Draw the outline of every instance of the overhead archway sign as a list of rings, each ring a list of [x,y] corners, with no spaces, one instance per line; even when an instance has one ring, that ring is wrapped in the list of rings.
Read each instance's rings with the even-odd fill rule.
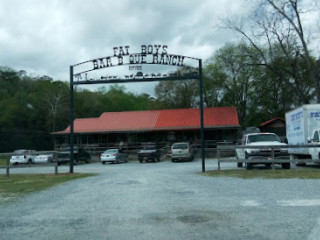
[[[200,111],[202,159],[202,171],[205,172],[204,141],[203,106],[202,87],[202,59],[169,53],[167,45],[156,44],[140,45],[140,51],[133,53],[129,46],[118,46],[112,48],[112,55],[98,58],[86,61],[70,66],[70,157],[70,173],[73,173],[73,168],[74,158],[73,154],[74,136],[74,108],[73,89],[74,85],[87,84],[120,83],[135,82],[143,82],[173,80],[189,80],[194,79],[199,80],[200,100]],[[122,68],[120,72],[114,71],[117,68],[124,67],[128,66],[127,70]],[[177,68],[182,68],[185,67],[184,71],[177,71]],[[142,66],[150,66],[146,69]],[[159,69],[161,65],[162,69]]]
[[[113,83],[130,82],[137,79],[141,81],[160,81],[165,79],[170,80],[198,79],[199,73],[199,68],[198,63],[200,59],[168,53],[168,45],[140,45],[140,52],[136,53],[132,53],[129,46],[121,46],[112,48],[114,54],[110,56],[97,58],[73,65],[74,84],[91,84],[87,81],[92,81],[92,83],[102,83],[106,82]],[[145,71],[141,65],[160,65],[170,67],[190,67],[190,72],[184,72],[183,75],[178,75],[176,71],[166,72],[161,72]],[[123,67],[129,65],[129,68],[121,73],[116,74],[113,73],[90,76],[90,73],[97,70],[108,70],[115,67]],[[134,73],[131,71],[137,71]]]

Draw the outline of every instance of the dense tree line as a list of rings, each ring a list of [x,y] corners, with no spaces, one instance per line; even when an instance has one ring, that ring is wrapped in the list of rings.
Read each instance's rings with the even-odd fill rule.
[[[25,148],[41,150],[52,149],[53,143],[52,132],[64,130],[69,124],[70,90],[68,82],[62,81],[53,81],[49,76],[35,77],[31,77],[24,71],[18,71],[5,67],[0,67],[0,107],[1,111],[0,118],[0,152],[9,151],[19,148]],[[126,91],[125,87],[118,85],[112,85],[109,89],[101,88],[95,92],[84,89],[75,89],[74,94],[74,102],[75,118],[99,117],[104,112],[108,112],[138,110],[144,110],[161,108],[161,104],[146,94],[137,95]]]

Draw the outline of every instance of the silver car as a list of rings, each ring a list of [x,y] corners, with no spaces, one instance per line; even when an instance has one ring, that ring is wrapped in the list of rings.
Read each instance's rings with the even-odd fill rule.
[[[171,147],[170,153],[172,162],[175,162],[181,160],[188,161],[192,161],[193,159],[193,151],[191,145],[187,142],[177,142],[179,143],[174,143]]]
[[[54,158],[53,154],[43,154],[36,156],[34,160],[35,163],[52,163],[54,159]]]
[[[107,162],[115,163],[126,162],[127,162],[127,155],[128,154],[124,153],[118,149],[109,149],[105,151],[100,155],[100,157],[101,163],[104,164]]]

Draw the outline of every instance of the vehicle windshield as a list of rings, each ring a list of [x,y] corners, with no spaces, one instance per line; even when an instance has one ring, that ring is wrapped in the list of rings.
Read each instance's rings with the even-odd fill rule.
[[[38,155],[38,157],[50,157],[54,155],[52,154],[42,154]]]
[[[71,148],[69,147],[62,150],[64,151],[68,151],[69,152]],[[80,149],[78,147],[74,147],[73,149],[74,151],[78,151]]]
[[[16,150],[15,149],[14,154],[24,154],[28,152],[27,150]]]
[[[278,136],[274,134],[259,134],[255,135],[252,135],[248,136],[248,140],[247,141],[248,143],[259,142],[273,141],[277,142],[281,142]]]
[[[172,149],[188,149],[188,145],[186,144],[174,144],[172,147]]]
[[[155,150],[155,146],[144,146],[143,149],[146,150]]]
[[[117,151],[117,149],[111,149],[107,150],[103,153],[108,153],[109,154],[118,152]]]

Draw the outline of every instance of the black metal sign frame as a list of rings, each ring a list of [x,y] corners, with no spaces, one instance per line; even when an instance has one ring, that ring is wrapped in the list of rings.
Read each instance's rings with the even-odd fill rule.
[[[169,54],[167,45],[141,45],[141,52],[137,53],[130,53],[130,46],[121,46],[112,48],[114,55],[90,60],[70,66],[70,173],[74,172],[74,97],[74,86],[76,85],[121,83],[142,82],[168,81],[177,80],[190,80],[194,79],[199,80],[200,113],[201,133],[201,146],[202,172],[205,172],[204,132],[203,107],[203,93],[202,70],[202,60],[197,58],[173,54]],[[186,67],[190,61],[192,62],[197,61],[198,70],[189,71],[189,72],[181,74],[173,73],[142,73],[142,65],[158,65],[178,67]],[[110,75],[102,75],[99,77],[88,77],[88,74],[94,71],[109,69],[115,67],[125,66],[129,66],[129,70],[136,70],[136,74]]]

